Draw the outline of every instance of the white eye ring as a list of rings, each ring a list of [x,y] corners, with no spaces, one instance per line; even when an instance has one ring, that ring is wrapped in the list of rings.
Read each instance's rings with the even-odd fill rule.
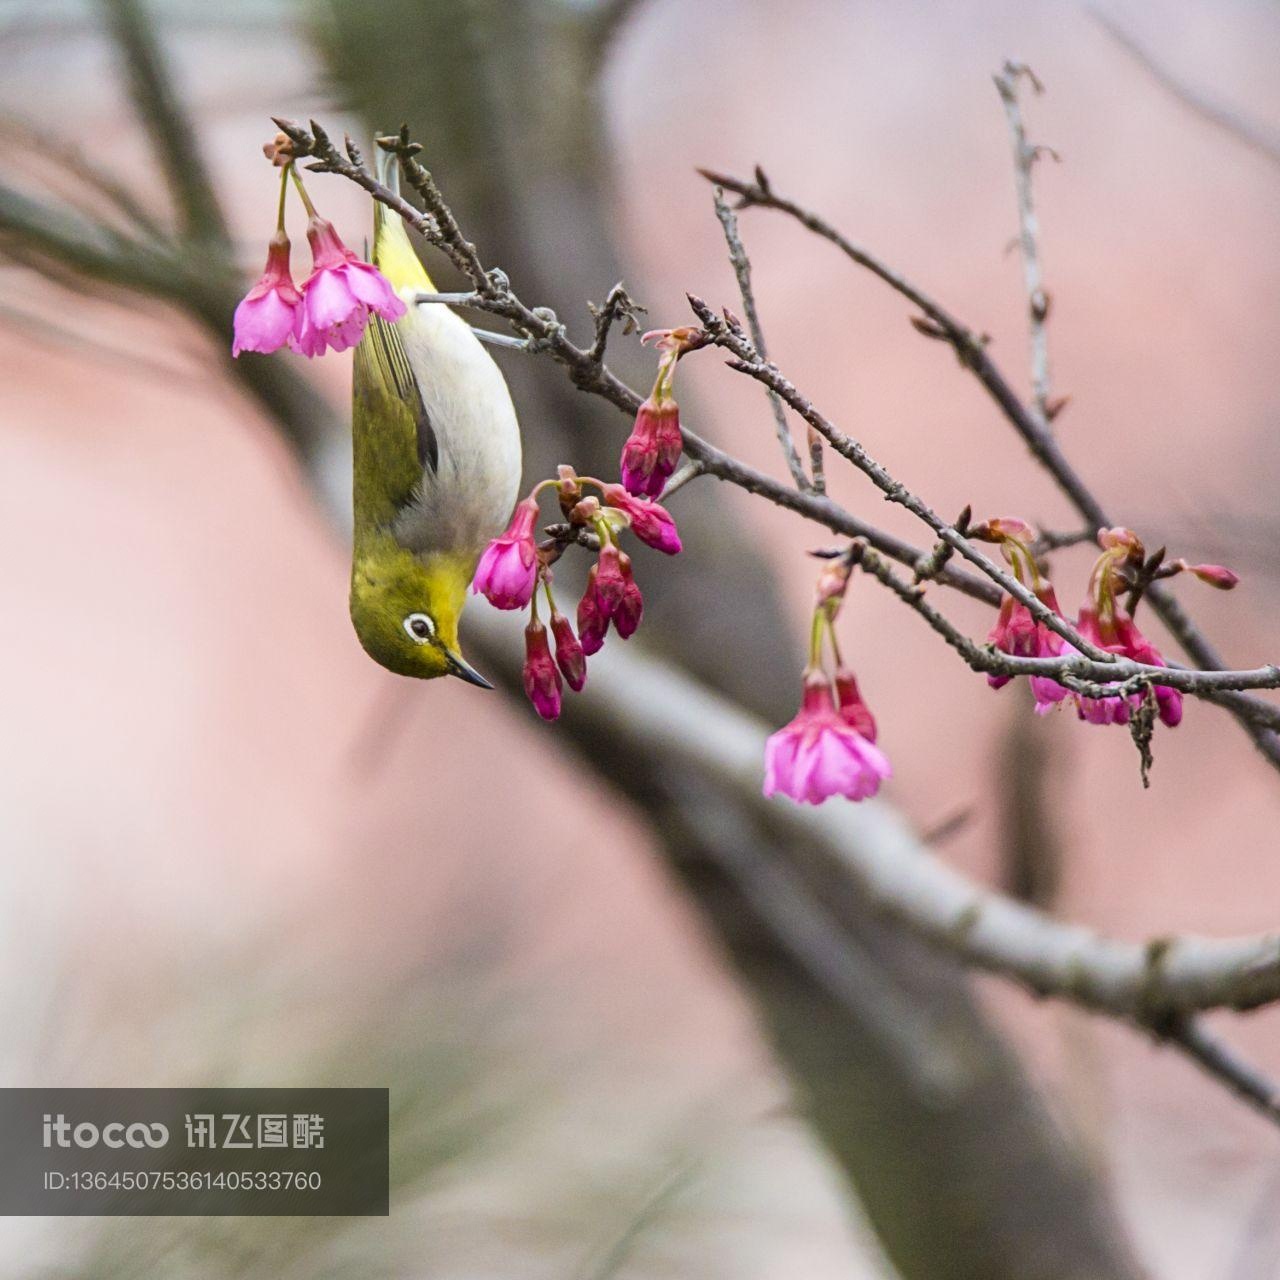
[[[419,644],[425,644],[434,638],[436,630],[434,622],[430,616],[424,613],[416,612],[405,617],[402,624],[410,639]]]

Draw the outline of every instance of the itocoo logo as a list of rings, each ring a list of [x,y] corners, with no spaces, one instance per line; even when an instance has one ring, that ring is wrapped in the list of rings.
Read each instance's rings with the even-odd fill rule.
[[[137,1122],[126,1125],[120,1122],[109,1122],[100,1128],[88,1121],[73,1125],[60,1113],[55,1117],[45,1114],[43,1118],[43,1144],[46,1149],[56,1145],[62,1148],[93,1148],[101,1143],[110,1148],[118,1149],[126,1146],[137,1149],[145,1147],[160,1148],[167,1144],[169,1137],[168,1127],[160,1123],[145,1124]]]

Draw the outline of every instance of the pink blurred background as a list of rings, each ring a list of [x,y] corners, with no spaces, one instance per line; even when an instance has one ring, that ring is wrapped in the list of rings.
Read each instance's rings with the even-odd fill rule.
[[[632,819],[558,756],[555,735],[517,705],[458,686],[416,689],[404,721],[383,716],[389,677],[363,657],[346,620],[346,552],[270,431],[244,399],[198,370],[203,341],[156,308],[130,321],[93,300],[55,310],[33,278],[5,268],[3,296],[95,346],[7,324],[0,332],[0,534],[7,584],[0,775],[6,1083],[195,1084],[232,1040],[246,1084],[323,1055],[361,1015],[416,992],[397,1020],[405,1046],[457,1019],[495,1064],[476,1087],[533,1093],[516,1139],[480,1151],[420,1198],[437,1274],[564,1274],[591,1241],[580,1220],[555,1220],[556,1195],[590,1187],[620,1216],[694,1146],[697,1176],[640,1248],[652,1274],[759,1276],[889,1275],[813,1142],[781,1106],[786,1092],[743,1002]],[[812,205],[993,338],[999,362],[1024,386],[1027,364],[1009,144],[991,74],[1010,55],[1031,64],[1048,90],[1028,108],[1030,133],[1063,157],[1037,169],[1055,390],[1072,394],[1059,435],[1107,504],[1154,545],[1235,566],[1246,582],[1229,597],[1180,582],[1179,593],[1238,666],[1277,659],[1275,352],[1280,345],[1280,170],[1172,101],[1081,7],[1048,3],[649,2],[622,33],[605,81],[618,214],[634,289],[658,324],[684,321],[684,290],[733,304],[734,285],[698,164],[742,173],[759,160],[778,188]],[[1067,853],[1060,912],[1124,937],[1274,928],[1280,789],[1228,716],[1196,703],[1177,732],[1159,734],[1151,791],[1143,792],[1129,738],[1049,717],[1057,829]],[[1255,1230],[1280,1207],[1280,1157],[1274,1130],[1174,1058],[1119,1028],[984,982],[992,1006],[1114,1189],[1138,1254],[1167,1280],[1279,1275],[1280,1241]],[[937,508],[1071,525],[1068,510],[948,351],[915,335],[898,298],[782,217],[754,211],[742,219],[772,354],[793,380]],[[887,797],[922,829],[971,809],[944,853],[975,876],[995,875],[1001,744],[1024,707],[1013,690],[992,694],[886,595],[859,584],[844,634],[896,769]],[[175,14],[176,49],[251,270],[270,220],[274,189],[256,156],[268,113],[328,111],[298,32],[266,18],[246,41]],[[1174,73],[1280,130],[1280,15],[1272,5],[1134,1],[1105,7]],[[133,131],[96,36],[72,20],[52,61],[22,31],[5,45],[5,99],[33,118],[89,117],[110,161],[144,187]],[[760,468],[780,468],[759,389],[704,358],[682,367],[717,441]],[[746,510],[791,594],[798,648],[811,576],[800,558],[824,533],[724,488],[692,486],[673,503],[722,501]],[[863,480],[831,466],[833,495],[860,515],[920,538]],[[1280,1016],[1229,1021],[1240,1048],[1280,1073]],[[330,179],[323,196],[345,235],[358,240],[366,210],[357,193]],[[3,1230],[30,1255],[66,1259],[67,1242],[31,1223]],[[1083,593],[1088,549],[1059,556],[1054,581],[1067,608]],[[279,1001],[232,1009],[239,966],[267,975]],[[291,981],[331,974],[332,1007],[292,1002]],[[345,357],[314,370],[338,404],[348,395]],[[990,625],[981,607],[947,601],[975,634]],[[562,839],[567,810],[597,842]],[[534,1250],[520,1224],[552,1220]]]

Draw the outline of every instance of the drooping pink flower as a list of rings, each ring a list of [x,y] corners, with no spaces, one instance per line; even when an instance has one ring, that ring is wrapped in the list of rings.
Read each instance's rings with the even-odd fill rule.
[[[601,550],[597,563],[589,571],[587,586],[579,605],[577,615],[579,640],[585,655],[592,655],[602,647],[611,621],[621,638],[628,639],[639,626],[643,610],[643,599],[632,575],[630,558],[613,544],[606,544]]]
[[[555,639],[555,656],[556,662],[566,681],[575,692],[581,691],[585,684],[587,675],[586,656],[570,621],[565,615],[556,610],[552,612],[551,629]]]
[[[545,720],[552,721],[559,717],[562,705],[562,689],[561,676],[551,652],[546,627],[535,618],[525,628],[526,658],[523,670],[523,686],[538,715]]]
[[[328,349],[342,351],[354,346],[360,341],[371,313],[393,321],[406,313],[406,306],[377,267],[363,261],[342,242],[332,224],[325,219],[312,216],[307,231],[313,254],[313,271],[302,287],[302,317],[296,340],[296,349],[308,357],[320,356]]]
[[[281,229],[271,238],[264,273],[238,305],[233,318],[233,358],[245,351],[267,354],[275,351],[297,336],[302,316],[302,297],[292,278],[290,267],[290,240]]]
[[[861,696],[856,679],[852,671],[844,667],[838,667],[834,676],[837,705],[841,717],[870,742],[875,743],[877,736],[877,725],[874,717]]]
[[[669,392],[655,389],[638,410],[633,429],[622,449],[620,464],[622,484],[630,494],[658,498],[678,463],[683,447],[678,405]]]
[[[1060,618],[1061,612],[1053,586],[1043,575],[1032,551],[1036,533],[1027,522],[1015,517],[996,517],[970,530],[970,535],[984,541],[997,542],[1018,581],[1031,590],[1045,607]],[[1006,594],[1002,599],[996,622],[986,641],[996,649],[1012,656],[1043,658],[1056,658],[1070,652],[1070,646],[1048,626],[1035,618],[1025,604]],[[1065,687],[1049,677],[1035,676],[1029,680],[1037,713],[1044,714],[1071,695]],[[1014,677],[988,673],[988,683],[993,690],[1003,688]]]
[[[676,365],[684,354],[706,344],[707,338],[701,329],[683,327],[667,330],[654,330],[642,335],[642,344],[655,346],[660,354],[658,373],[651,394],[640,406],[632,432],[623,448],[620,461],[622,484],[630,494],[657,499],[661,494],[667,481],[677,466],[684,444],[680,426],[678,406],[673,396],[673,382]]]
[[[605,504],[622,511],[629,517],[631,529],[642,542],[670,556],[681,552],[682,546],[674,520],[665,508],[648,498],[634,496],[621,485],[609,484],[603,487],[602,494]]]
[[[534,533],[539,511],[536,499],[531,496],[518,504],[506,531],[490,543],[481,556],[472,584],[473,593],[484,594],[495,607],[506,610],[522,609],[529,604],[536,586],[538,569],[536,544]]]
[[[1137,627],[1121,598],[1131,585],[1133,573],[1144,564],[1145,550],[1139,537],[1128,529],[1117,527],[1100,530],[1097,540],[1102,552],[1092,568],[1086,599],[1079,610],[1077,629],[1081,636],[1100,649],[1152,666],[1166,666],[1163,658]],[[1077,699],[1080,718],[1095,724],[1125,724],[1141,702],[1140,694],[1127,699],[1117,696]],[[1159,719],[1170,728],[1180,723],[1182,712],[1181,692],[1165,686],[1155,686]]]
[[[1147,665],[1162,667],[1167,665],[1158,650],[1143,634],[1118,600],[1111,599],[1105,612],[1101,612],[1092,596],[1081,608],[1077,624],[1080,635],[1099,648]],[[1128,722],[1132,710],[1141,705],[1141,695],[1133,695],[1127,699],[1117,696],[1102,698],[1078,698],[1079,717],[1093,724],[1122,724]],[[1159,719],[1168,727],[1176,727],[1182,719],[1183,701],[1181,691],[1158,684],[1155,689]]]
[[[996,623],[988,637],[988,642],[1000,651],[1015,656],[1042,658],[1057,658],[1069,652],[1070,648],[1062,637],[1032,616],[1029,608],[1007,594],[1001,604]],[[1050,677],[1034,676],[1029,679],[1037,713],[1043,714],[1071,695],[1069,690]],[[1036,594],[1044,605],[1060,616],[1060,612],[1052,586],[1042,580]],[[991,688],[1000,689],[1013,678],[1006,675],[989,674],[987,678]]]
[[[827,676],[813,671],[805,677],[802,707],[792,722],[772,735],[766,744],[764,794],[768,797],[780,792],[799,802],[817,805],[838,794],[857,801],[876,794],[882,780],[891,776],[891,766],[882,751],[837,712]]]

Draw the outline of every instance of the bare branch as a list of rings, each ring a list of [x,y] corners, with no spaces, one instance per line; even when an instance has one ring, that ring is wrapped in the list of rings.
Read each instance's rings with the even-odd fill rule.
[[[1046,428],[1052,416],[1050,410],[1051,387],[1046,323],[1051,300],[1044,287],[1038,244],[1039,224],[1034,205],[1032,171],[1037,158],[1046,150],[1029,144],[1025,131],[1018,94],[1018,80],[1025,77],[1038,94],[1042,89],[1040,83],[1026,65],[1007,61],[994,80],[1004,106],[1011,136],[1019,217],[1019,239],[1028,305],[1028,325],[1031,355],[1032,401],[1042,425]]]
[[[1201,1019],[1179,1019],[1167,1030],[1155,1029],[1156,1038],[1176,1046],[1212,1077],[1222,1083],[1234,1094],[1274,1123],[1280,1123],[1280,1086],[1238,1055],[1231,1047],[1208,1030]]]
[[[1037,459],[1082,516],[1091,535],[1114,523],[1063,453],[1050,431],[1024,406],[987,353],[985,341],[898,273],[853,243],[815,213],[776,193],[759,169],[751,183],[723,174],[701,171],[705,177],[741,197],[739,208],[756,205],[784,212],[816,235],[834,244],[854,262],[867,269],[924,312],[926,320],[915,325],[927,334],[951,344],[962,366],[972,372]],[[1214,646],[1206,639],[1168,589],[1153,582],[1145,598],[1189,658],[1202,669],[1221,669],[1227,665]],[[1280,739],[1268,726],[1275,708],[1259,699],[1238,700],[1244,695],[1229,695],[1233,701],[1213,698],[1237,716],[1262,756],[1280,770]]]
[[[603,304],[597,307],[589,302],[588,308],[594,318],[596,326],[595,340],[589,350],[589,357],[598,363],[603,361],[610,332],[614,324],[621,322],[624,336],[634,332],[639,326],[639,316],[646,314],[648,309],[632,300],[622,282],[618,282],[610,290]]]
[[[1099,8],[1089,5],[1086,11],[1132,59],[1150,75],[1160,87],[1195,114],[1274,164],[1280,164],[1280,137],[1257,122],[1242,115],[1236,110],[1189,85],[1160,62],[1133,36]]]
[[[740,237],[736,215],[724,199],[723,188],[713,187],[713,196],[716,213],[722,227],[753,343],[762,356],[767,359],[764,337],[752,289],[750,263]],[[812,487],[816,492],[823,493],[825,486],[817,484],[818,471],[812,485],[806,475],[802,461],[795,446],[782,402],[774,390],[765,389],[773,413],[777,438],[786,464],[798,489],[804,490]]]
[[[229,236],[225,219],[182,100],[174,88],[156,32],[144,6],[136,0],[101,0],[109,30],[125,64],[133,104],[149,137],[155,157],[168,184],[185,235],[192,240],[228,244]]]

